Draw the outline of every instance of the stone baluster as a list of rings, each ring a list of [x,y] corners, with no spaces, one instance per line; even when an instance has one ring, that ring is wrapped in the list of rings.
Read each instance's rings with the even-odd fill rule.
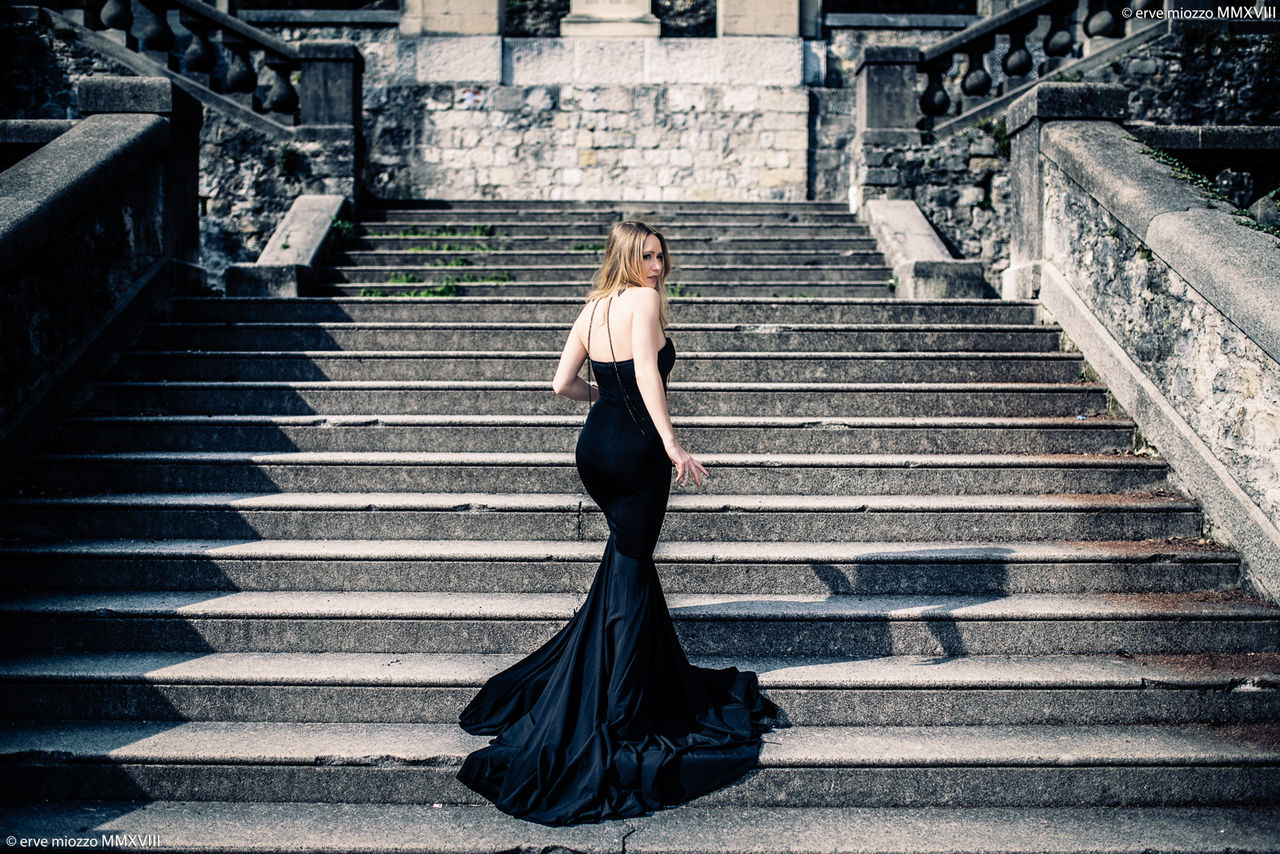
[[[136,46],[130,33],[133,25],[132,5],[130,0],[107,0],[101,9],[100,18],[105,28],[109,31],[107,35],[131,48]]]
[[[151,58],[167,68],[170,64],[169,54],[175,44],[175,36],[168,22],[165,0],[137,0],[137,7],[141,12],[135,26],[135,34],[140,52],[150,54]]]
[[[986,54],[995,48],[995,35],[989,35],[974,42],[967,51],[967,70],[961,82],[961,91],[966,95],[972,97],[981,97],[990,93],[993,84],[993,80],[986,67]]]
[[[1118,13],[1117,5],[1109,0],[1088,0],[1088,12],[1084,26],[1085,34],[1091,38],[1096,37],[1111,37],[1123,34],[1123,28],[1119,24],[1120,17]]]
[[[222,38],[223,45],[228,51],[230,55],[226,71],[221,82],[222,91],[229,94],[248,95],[256,90],[258,83],[258,76],[253,66],[251,54],[253,47],[248,41],[231,32],[224,32]]]
[[[263,99],[263,106],[266,111],[284,114],[291,117],[298,110],[299,97],[291,82],[291,74],[298,68],[296,60],[268,53],[264,59],[264,64],[270,72],[268,90]]]
[[[1034,16],[1011,23],[1008,28],[1009,48],[1002,61],[1001,66],[1008,78],[1020,78],[1028,76],[1033,69],[1034,62],[1031,54],[1026,44],[1027,37],[1035,27],[1038,19]],[[1009,82],[1015,85],[1020,81],[1012,80]]]
[[[216,27],[213,23],[198,15],[182,10],[179,17],[181,23],[191,34],[191,39],[182,55],[182,65],[186,74],[195,78],[206,85],[210,83],[210,76],[217,64],[218,50],[211,38],[211,34]]]
[[[83,8],[83,25],[88,29],[95,31],[100,31],[106,29],[106,25],[102,21],[102,12],[104,4],[103,0],[85,0]]]

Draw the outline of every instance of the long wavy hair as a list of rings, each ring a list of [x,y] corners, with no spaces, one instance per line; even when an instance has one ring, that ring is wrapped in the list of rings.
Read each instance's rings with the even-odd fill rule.
[[[646,276],[643,261],[643,246],[649,235],[657,236],[660,244],[663,257],[663,267],[659,275],[656,289],[660,297],[659,318],[661,326],[665,329],[669,324],[666,279],[671,269],[670,257],[664,235],[643,223],[632,219],[616,223],[612,228],[606,243],[603,262],[593,277],[591,289],[585,298],[587,302],[597,298],[614,295],[632,287],[646,287]]]

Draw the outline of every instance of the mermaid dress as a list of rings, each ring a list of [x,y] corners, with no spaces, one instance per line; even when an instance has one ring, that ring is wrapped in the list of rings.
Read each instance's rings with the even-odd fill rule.
[[[727,784],[756,765],[763,732],[770,730],[778,708],[759,692],[757,674],[735,668],[702,668],[689,663],[674,628],[652,557],[667,506],[672,465],[641,398],[632,361],[593,362],[601,397],[590,410],[576,447],[576,465],[587,491],[606,516],[610,534],[585,600],[566,625],[530,655],[490,678],[459,716],[461,727],[470,734],[494,736],[488,744],[467,756],[456,777],[511,816],[548,825],[562,825],[631,817],[683,802]],[[676,358],[670,337],[657,355],[664,386]]]

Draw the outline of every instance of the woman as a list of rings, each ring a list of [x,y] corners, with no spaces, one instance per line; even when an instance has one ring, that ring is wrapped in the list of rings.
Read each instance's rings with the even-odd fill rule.
[[[459,717],[467,733],[497,736],[465,759],[458,778],[511,815],[552,826],[633,816],[690,799],[723,785],[756,765],[760,739],[778,708],[759,693],[756,673],[691,666],[674,630],[652,558],[667,505],[673,465],[678,483],[691,477],[699,484],[707,470],[677,442],[666,403],[665,383],[676,356],[666,333],[665,279],[671,268],[664,237],[642,223],[628,220],[614,225],[606,244],[604,261],[565,345],[553,383],[556,393],[575,400],[594,401],[578,440],[575,459],[584,486],[605,515],[611,533],[585,601],[565,627],[532,654],[490,679]],[[598,390],[577,375],[587,359],[597,378]]]

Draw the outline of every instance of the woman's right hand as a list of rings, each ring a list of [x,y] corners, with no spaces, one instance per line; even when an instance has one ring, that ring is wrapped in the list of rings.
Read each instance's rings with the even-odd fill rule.
[[[679,483],[691,475],[695,481],[695,484],[700,486],[702,476],[707,476],[707,470],[700,462],[691,455],[676,441],[664,443],[664,447],[670,460],[675,466],[677,474],[674,482]]]

